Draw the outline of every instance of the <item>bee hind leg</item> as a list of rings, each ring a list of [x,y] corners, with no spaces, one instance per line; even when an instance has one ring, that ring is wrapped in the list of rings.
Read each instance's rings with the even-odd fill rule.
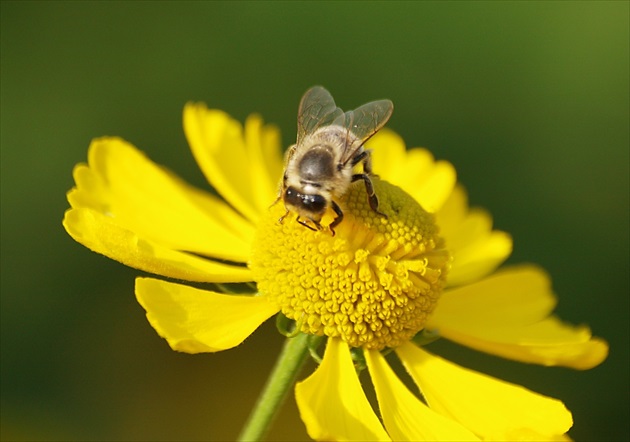
[[[368,174],[364,173],[362,174],[354,174],[352,177],[352,182],[363,180],[365,185],[366,191],[368,195],[368,201],[372,210],[383,217],[387,218],[387,215],[383,213],[378,210],[378,204],[379,206],[378,198],[374,190],[372,183]]]

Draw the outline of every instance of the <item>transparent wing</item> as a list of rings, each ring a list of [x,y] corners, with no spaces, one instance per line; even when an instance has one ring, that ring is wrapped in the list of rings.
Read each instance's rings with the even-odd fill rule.
[[[320,127],[329,125],[344,115],[343,111],[337,107],[331,94],[324,88],[320,86],[315,86],[308,90],[304,95],[301,100],[298,113],[297,144],[299,145],[306,135],[311,134]]]
[[[393,103],[389,100],[380,100],[365,104],[352,111],[349,111],[337,117],[332,124],[340,125],[345,128],[355,136],[353,137],[349,136],[341,160],[344,165],[353,157],[358,149],[371,137],[386,124],[393,112]]]

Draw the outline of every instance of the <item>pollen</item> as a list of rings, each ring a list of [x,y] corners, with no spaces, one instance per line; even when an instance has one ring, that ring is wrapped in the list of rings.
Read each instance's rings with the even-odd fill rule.
[[[249,264],[260,292],[273,303],[305,333],[343,339],[351,346],[378,350],[401,345],[422,330],[427,319],[435,307],[446,280],[450,257],[431,214],[425,211],[412,197],[396,186],[374,177],[373,184],[379,200],[378,210],[387,216],[382,216],[371,209],[362,181],[354,182],[339,203],[345,217],[335,228],[335,235],[328,229],[312,231],[297,222],[295,214],[278,221],[285,211],[281,201],[274,205],[260,221]],[[321,220],[325,227],[335,218],[333,213]]]

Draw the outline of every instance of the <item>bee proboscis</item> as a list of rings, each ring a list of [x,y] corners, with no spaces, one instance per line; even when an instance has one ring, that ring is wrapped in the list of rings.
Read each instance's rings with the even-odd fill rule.
[[[343,219],[343,212],[337,202],[344,194],[352,182],[363,179],[371,209],[385,217],[378,209],[378,201],[370,177],[372,173],[370,151],[364,148],[364,143],[386,124],[393,111],[393,103],[389,100],[380,100],[365,104],[354,110],[346,112],[337,107],[331,94],[322,86],[315,86],[307,91],[301,99],[298,113],[297,142],[287,149],[284,174],[277,201],[282,198],[287,212],[279,219],[280,224],[290,212],[297,213],[297,222],[312,230],[322,230],[321,219],[329,207],[335,212],[336,216],[328,227],[334,236],[334,229]],[[354,173],[354,169],[361,162],[363,169],[362,173]]]

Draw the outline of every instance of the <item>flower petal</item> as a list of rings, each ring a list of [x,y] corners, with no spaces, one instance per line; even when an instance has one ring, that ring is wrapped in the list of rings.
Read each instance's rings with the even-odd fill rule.
[[[552,311],[556,304],[556,299],[552,292],[549,278],[543,270],[533,265],[520,265],[506,268],[480,281],[464,286],[446,290],[442,295],[430,320],[431,327],[457,326],[476,327],[482,330],[489,324],[512,325],[530,324],[544,318]]]
[[[377,395],[379,406],[387,431],[393,440],[426,441],[451,441],[480,440],[474,434],[456,422],[433,411],[412,394],[398,378],[379,352],[374,350],[365,352],[365,357]]]
[[[457,186],[441,209],[436,214],[436,222],[440,227],[441,235],[445,238],[447,246],[452,253],[453,261],[448,277],[448,286],[457,286],[477,280],[493,272],[512,252],[512,240],[509,234],[492,229],[492,218],[486,211],[478,208],[469,209],[466,194],[462,186]]]
[[[567,432],[573,424],[571,414],[561,401],[540,395],[517,385],[504,382],[486,375],[466,369],[427,352],[410,343],[407,343],[395,349],[432,409],[460,423],[485,440],[543,440],[556,439]]]
[[[378,132],[366,143],[366,147],[372,151],[372,159],[374,172],[379,175],[382,179],[398,185],[394,180],[399,179],[400,175],[400,167],[404,166],[406,158],[406,148],[405,143],[401,136],[395,132],[387,128],[383,128]]]
[[[252,190],[255,194],[255,200],[258,204],[259,209],[266,211],[277,195],[284,167],[284,159],[281,150],[280,132],[275,126],[269,125],[264,126],[262,118],[258,115],[254,114],[246,118],[244,134],[253,186]]]
[[[74,171],[76,187],[69,192],[68,199],[72,207],[93,209],[107,216],[122,227],[167,248],[183,250],[227,260],[246,262],[249,256],[250,244],[255,229],[224,202],[213,196],[187,184],[173,174],[151,162],[144,154],[128,143],[118,138],[100,138],[91,143],[88,154],[88,165],[82,164],[77,166]]]
[[[207,179],[224,198],[250,221],[255,222],[263,211],[267,210],[276,197],[278,181],[281,175],[281,158],[278,131],[272,127],[263,127],[261,119],[255,116],[248,118],[244,134],[242,125],[222,111],[209,109],[202,103],[189,103],[185,106],[183,119],[185,132],[193,153]]]
[[[453,341],[477,350],[522,362],[538,364],[548,366],[563,366],[581,370],[585,370],[595,367],[604,361],[608,354],[608,344],[602,339],[592,336],[590,329],[586,326],[575,326],[562,322],[553,316],[536,324],[514,328],[510,327],[490,327],[483,333],[477,335],[468,330],[461,330],[454,328],[440,328],[440,335]]]
[[[150,278],[136,278],[136,298],[146,311],[148,320],[159,335],[166,339],[173,350],[189,353],[214,352],[232,348],[240,344],[261,324],[278,311],[277,307],[272,304],[263,296],[227,295],[198,289],[191,287]]]
[[[603,340],[593,337],[587,326],[571,326],[550,315],[556,303],[549,279],[542,270],[534,266],[519,266],[503,270],[490,277],[469,285],[445,291],[427,325],[427,329],[437,329],[441,336],[472,348],[500,356],[525,362],[546,365],[558,365],[581,369],[593,368],[607,357],[608,347]]]
[[[250,270],[243,266],[230,265],[201,258],[187,253],[169,249],[154,241],[139,237],[133,232],[122,227],[110,217],[91,209],[71,209],[66,211],[63,222],[64,227],[71,237],[88,248],[131,267],[148,272],[172,278],[202,282],[245,282],[253,280]]]
[[[406,151],[404,142],[400,136],[388,129],[382,129],[367,143],[367,147],[373,150],[373,160],[375,173],[379,175],[384,179],[400,187],[416,199],[425,210],[432,212],[439,210],[448,198],[456,183],[456,175],[454,167],[446,161],[435,161],[434,157],[427,149],[415,148]]]
[[[297,384],[295,389],[297,402],[302,419],[306,425],[309,436],[316,440],[352,440],[363,441],[390,440],[377,417],[373,411],[363,391],[352,362],[348,345],[339,339],[329,338],[322,363],[311,376]]]

